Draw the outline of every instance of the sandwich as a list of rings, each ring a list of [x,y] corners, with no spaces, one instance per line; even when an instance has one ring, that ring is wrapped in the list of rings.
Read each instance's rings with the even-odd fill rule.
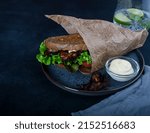
[[[41,63],[45,65],[57,65],[57,66],[65,68],[71,72],[75,72],[79,70],[81,72],[85,74],[89,74],[91,72],[91,68],[92,60],[89,52],[87,47],[84,42],[81,36],[77,33],[73,34],[67,35],[52,37],[50,37],[46,39],[41,43],[39,48],[39,52],[36,56],[36,59]]]
[[[69,35],[60,36],[54,37],[50,37],[44,40],[41,44],[39,49],[39,53],[36,57],[39,62],[46,65],[55,65],[63,67],[72,72],[80,71],[85,74],[92,73],[104,68],[106,62],[109,58],[125,54],[137,48],[142,47],[148,35],[148,31],[144,29],[140,31],[136,32],[131,31],[131,30],[120,27],[110,22],[102,20],[93,20],[77,18],[69,16],[59,15],[46,15],[46,17],[52,20],[62,26],[66,30]]]

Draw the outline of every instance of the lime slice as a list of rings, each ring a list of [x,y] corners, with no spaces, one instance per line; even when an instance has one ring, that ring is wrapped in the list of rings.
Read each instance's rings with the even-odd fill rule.
[[[116,13],[113,19],[118,23],[124,25],[130,25],[132,21],[126,16],[122,13],[120,12],[121,13]]]
[[[144,15],[143,11],[139,9],[134,8],[131,8],[127,9],[127,11],[128,13],[133,15],[136,16],[141,17],[141,19]]]

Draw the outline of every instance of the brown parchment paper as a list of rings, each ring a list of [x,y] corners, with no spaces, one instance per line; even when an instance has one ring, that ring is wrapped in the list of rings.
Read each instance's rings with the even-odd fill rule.
[[[93,72],[103,67],[106,61],[110,58],[115,56],[122,55],[140,47],[143,46],[144,43],[148,35],[148,33],[145,29],[141,31],[137,32],[132,31],[121,27],[114,24],[110,22],[102,20],[94,20],[82,19],[69,16],[57,15],[45,15],[50,19],[51,19],[62,26],[69,34],[78,33],[80,34],[86,44],[91,56],[92,60],[92,67],[91,72]]]

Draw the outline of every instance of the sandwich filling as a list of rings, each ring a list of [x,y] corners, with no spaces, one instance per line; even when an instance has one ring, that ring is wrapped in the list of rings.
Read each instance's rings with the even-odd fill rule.
[[[52,51],[46,47],[45,43],[43,41],[40,45],[39,49],[39,53],[36,55],[36,59],[41,63],[47,65],[58,65],[56,64],[63,66],[67,69],[72,72],[78,71],[80,69],[86,69],[90,70],[91,68],[92,60],[88,50],[77,50],[79,51],[73,50],[70,51],[66,50],[60,50],[56,52]]]

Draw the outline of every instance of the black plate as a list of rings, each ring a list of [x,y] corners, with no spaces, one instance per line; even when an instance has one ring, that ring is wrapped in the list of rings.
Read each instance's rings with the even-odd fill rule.
[[[114,93],[123,89],[135,82],[141,75],[144,69],[144,64],[145,64],[143,56],[139,50],[135,50],[125,55],[126,56],[130,57],[134,59],[138,62],[140,66],[140,70],[137,76],[131,80],[126,82],[118,82],[114,80],[106,73],[105,68],[104,68],[98,71],[105,74],[106,74],[107,77],[109,81],[109,85],[108,85],[104,88],[98,91],[88,91],[80,90],[80,85],[88,83],[91,77],[91,75],[84,75],[79,72],[73,73],[70,72],[63,68],[58,67],[53,65],[49,66],[46,66],[42,64],[42,68],[44,73],[46,76],[52,83],[61,88],[72,93],[74,93],[82,95],[94,96],[101,95],[105,95],[109,94]]]

